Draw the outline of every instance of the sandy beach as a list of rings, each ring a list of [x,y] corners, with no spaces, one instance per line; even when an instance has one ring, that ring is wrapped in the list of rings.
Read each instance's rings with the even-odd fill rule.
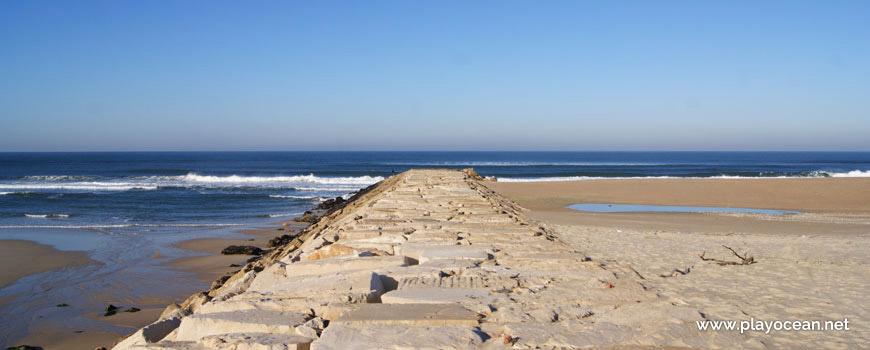
[[[870,243],[870,178],[838,179],[674,179],[568,181],[564,182],[490,183],[486,185],[528,209],[528,214],[556,231],[560,238],[595,259],[636,272],[646,286],[680,304],[695,307],[715,320],[849,320],[854,322],[851,331],[771,332],[749,332],[745,335],[759,348],[854,348],[866,345],[870,336],[865,322],[869,319],[866,291],[870,283],[870,257],[867,253]],[[681,213],[589,213],[564,208],[574,203],[613,203],[659,205],[720,206],[795,210],[805,214],[788,216]],[[722,266],[701,260],[698,255],[732,261],[739,260],[722,246],[731,247],[741,253],[751,254],[757,262],[747,266]]]

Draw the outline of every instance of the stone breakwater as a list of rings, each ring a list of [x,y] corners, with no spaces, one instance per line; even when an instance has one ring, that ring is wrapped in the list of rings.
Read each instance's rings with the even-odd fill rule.
[[[521,208],[485,187],[480,178],[465,172],[446,170],[412,170],[390,178],[326,215],[303,231],[300,236],[207,291],[193,296],[182,304],[167,309],[159,320],[118,343],[113,349],[409,349],[635,347],[713,348],[748,345],[734,334],[696,331],[695,321],[704,319],[702,314],[678,301],[659,297],[632,268],[594,260],[561,241],[555,233],[526,217]]]

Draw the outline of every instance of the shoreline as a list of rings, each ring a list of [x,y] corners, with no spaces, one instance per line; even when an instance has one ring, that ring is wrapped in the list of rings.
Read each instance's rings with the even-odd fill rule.
[[[791,210],[809,213],[859,213],[870,214],[870,203],[865,199],[870,198],[870,178],[752,178],[752,182],[743,179],[696,178],[667,178],[663,179],[609,179],[538,182],[490,182],[487,186],[516,200],[527,208],[551,210],[579,203],[602,203],[625,204],[727,207]]]
[[[304,223],[296,222],[290,217],[289,220],[253,225],[249,228],[234,230],[231,234],[243,236],[239,238],[207,237],[187,239],[171,244],[171,248],[199,253],[203,255],[177,257],[156,265],[174,271],[192,274],[202,285],[204,290],[208,290],[208,286],[221,277],[238,271],[252,255],[222,255],[221,250],[230,245],[250,245],[265,249],[268,241],[293,229],[301,228]],[[84,314],[86,318],[103,323],[128,328],[128,332],[122,333],[94,330],[70,332],[67,328],[43,328],[25,335],[7,346],[28,345],[39,346],[45,349],[93,349],[101,346],[110,348],[140,328],[156,321],[168,306],[184,301],[191,293],[182,293],[157,297],[138,295],[127,303],[142,310],[134,313],[123,312],[107,317],[91,312]],[[7,257],[39,257],[29,261],[39,261],[41,266],[48,262],[62,260],[46,268],[32,273],[18,272],[21,276],[16,279],[47,271],[68,267],[76,267],[102,263],[92,259],[83,251],[59,251],[49,246],[26,240],[0,240],[0,249],[12,248],[5,242],[11,242],[23,246],[34,246],[36,250],[17,249],[15,254],[3,254]],[[0,306],[14,300],[15,295],[0,299]],[[103,304],[116,304],[120,302],[113,298],[103,299]],[[159,259],[166,258],[157,250],[152,258]],[[232,264],[241,265],[238,267],[229,266]],[[17,253],[26,251],[32,253]]]

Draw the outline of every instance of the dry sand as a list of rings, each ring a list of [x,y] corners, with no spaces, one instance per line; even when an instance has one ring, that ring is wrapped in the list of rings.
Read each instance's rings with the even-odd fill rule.
[[[867,300],[870,274],[870,179],[829,179],[694,179],[604,180],[536,183],[487,183],[489,187],[530,210],[528,214],[556,231],[560,238],[598,261],[636,271],[647,287],[679,304],[697,308],[715,320],[841,320],[849,318],[851,331],[749,332],[747,336],[755,339],[759,348],[860,348],[870,344],[870,304]],[[586,213],[563,208],[570,204],[591,202],[660,205],[721,206],[796,210],[807,214],[783,216],[674,213]],[[706,251],[706,257],[737,260],[723,245],[751,254],[758,262],[745,266],[722,266],[701,260],[697,255]]]
[[[18,240],[0,240],[0,266],[5,267],[0,270],[0,288],[4,287],[23,277],[47,271],[68,267],[75,267],[100,263],[91,259],[83,252],[77,252],[59,251],[49,246],[43,245],[28,241]]]

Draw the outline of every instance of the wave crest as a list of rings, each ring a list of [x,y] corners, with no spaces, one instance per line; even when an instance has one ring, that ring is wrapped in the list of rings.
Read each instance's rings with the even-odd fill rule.
[[[67,218],[71,216],[68,214],[24,214],[25,217],[32,218]]]
[[[369,185],[383,180],[384,178],[379,176],[339,177],[320,177],[313,174],[305,175],[283,176],[241,176],[237,175],[223,176],[201,175],[194,173],[190,173],[179,178],[180,180],[197,183],[231,183],[236,184],[243,183],[247,184],[252,183],[287,183],[320,184],[344,184]]]

